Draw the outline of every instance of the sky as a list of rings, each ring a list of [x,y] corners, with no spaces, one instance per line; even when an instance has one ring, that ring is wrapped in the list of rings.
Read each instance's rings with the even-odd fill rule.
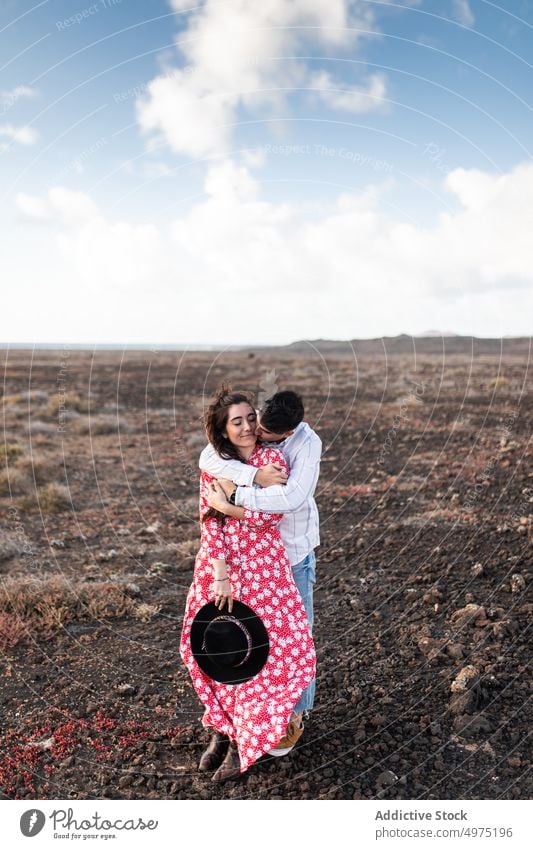
[[[0,276],[3,290],[0,343],[195,345],[284,344],[300,339],[355,339],[439,331],[481,336],[530,335],[533,312],[533,137],[532,90],[533,1],[512,0],[501,4],[480,0],[130,0],[4,0],[0,5]]]

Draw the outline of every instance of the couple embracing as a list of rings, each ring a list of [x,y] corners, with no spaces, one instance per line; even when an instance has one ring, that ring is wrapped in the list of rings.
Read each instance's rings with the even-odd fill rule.
[[[303,732],[302,716],[314,706],[316,659],[312,635],[315,570],[314,548],[319,544],[318,514],[314,498],[322,448],[320,439],[304,420],[304,408],[300,395],[289,390],[276,393],[257,414],[248,396],[223,387],[207,410],[205,421],[209,443],[200,456],[200,497],[201,547],[196,559],[193,581],[188,594],[179,652],[190,673],[196,691],[205,708],[202,724],[214,732],[198,766],[201,771],[214,770],[213,779],[217,783],[239,777],[263,754],[287,755]]]

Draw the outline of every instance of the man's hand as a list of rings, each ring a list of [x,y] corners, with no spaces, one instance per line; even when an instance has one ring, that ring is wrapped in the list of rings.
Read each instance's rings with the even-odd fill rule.
[[[254,482],[264,488],[274,485],[287,484],[288,476],[280,466],[271,463],[259,469],[258,470],[254,477]]]
[[[228,499],[234,490],[237,488],[234,482],[230,480],[222,478],[218,478],[217,481],[222,488],[225,494]]]

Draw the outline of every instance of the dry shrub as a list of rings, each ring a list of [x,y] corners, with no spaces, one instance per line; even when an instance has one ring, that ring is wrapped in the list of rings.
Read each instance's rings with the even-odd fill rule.
[[[32,444],[37,447],[44,446],[48,448],[52,445],[55,447],[55,443],[51,442],[50,438],[48,434],[38,434],[32,437]],[[54,435],[55,437],[55,430]]]
[[[20,555],[24,552],[25,543],[16,538],[4,536],[0,541],[0,562],[14,557]]]
[[[75,427],[77,432],[81,434],[104,435],[115,433],[128,434],[135,432],[135,427],[128,423],[124,418],[111,415],[100,415],[94,416],[86,417],[77,421]]]
[[[0,445],[0,460],[2,461],[6,459],[9,460],[13,460],[20,457],[24,454],[24,450],[21,446],[16,443],[9,443],[5,441]]]
[[[127,596],[121,588],[110,582],[76,582],[70,583],[63,577],[55,575],[47,578],[28,577],[20,578],[9,577],[0,582],[0,616],[10,616],[23,622],[27,630],[42,635],[47,635],[70,622],[99,620],[110,618],[119,618],[134,614],[137,606],[133,600]]]
[[[32,491],[33,487],[32,481],[22,472],[12,466],[0,472],[0,496],[26,495]]]
[[[87,401],[79,397],[79,395],[72,393],[68,393],[64,395],[56,394],[49,402],[47,408],[48,415],[52,416],[56,416],[64,411],[73,410],[79,413],[86,413],[88,409],[88,405]]]
[[[0,612],[0,650],[5,650],[16,645],[27,635],[28,631],[27,624],[21,618],[16,615]]]
[[[65,486],[52,482],[40,487],[31,494],[20,499],[19,504],[20,508],[29,512],[35,512],[40,510],[44,513],[54,513],[62,511],[71,506],[70,492]]]
[[[49,395],[47,391],[41,390],[29,390],[23,392],[19,394],[19,401],[26,402],[35,403],[39,403],[43,404],[48,402]]]
[[[141,603],[136,606],[133,611],[133,616],[141,621],[146,623],[150,622],[153,617],[162,610],[160,605],[153,605],[146,603]]]
[[[180,557],[196,557],[200,544],[199,538],[194,537],[196,538],[184,541],[179,543],[175,544],[175,548]]]
[[[20,403],[22,399],[20,394],[19,393],[15,394],[5,395],[1,398],[1,403],[4,407],[12,405],[16,405]]]
[[[23,457],[16,461],[16,469],[20,471],[39,485],[45,484],[53,478],[57,470],[57,465],[45,460],[37,455]]]
[[[32,435],[46,435],[55,434],[57,431],[57,425],[37,419],[32,419],[25,429]]]
[[[135,606],[135,602],[116,586],[112,584],[102,584],[103,590],[91,595],[86,602],[89,618],[94,619],[101,619],[111,617],[117,617],[121,618],[133,613]],[[90,584],[89,587],[94,587],[94,584]]]
[[[27,419],[28,415],[28,411],[27,407],[21,405],[11,404],[6,403],[3,407],[3,416],[5,421],[7,421],[11,418],[12,419]]]

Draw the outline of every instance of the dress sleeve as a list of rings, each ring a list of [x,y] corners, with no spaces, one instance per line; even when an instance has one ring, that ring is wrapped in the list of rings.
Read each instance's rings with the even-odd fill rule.
[[[200,456],[199,465],[201,470],[216,477],[222,477],[231,480],[239,486],[252,486],[257,469],[238,460],[225,460],[218,455],[213,446],[210,444],[203,449]]]
[[[209,559],[226,559],[226,547],[224,529],[224,524],[222,520],[214,517],[210,517],[201,523],[201,548]],[[212,476],[202,471],[200,482],[200,517],[202,518],[209,509],[207,498],[209,484],[215,479]]]
[[[282,517],[283,513],[270,513],[245,507],[243,519],[248,522],[260,526],[277,525]],[[267,448],[262,455],[262,465],[267,465],[273,462],[280,467],[287,475],[289,472],[288,466],[283,454],[279,449]]]

